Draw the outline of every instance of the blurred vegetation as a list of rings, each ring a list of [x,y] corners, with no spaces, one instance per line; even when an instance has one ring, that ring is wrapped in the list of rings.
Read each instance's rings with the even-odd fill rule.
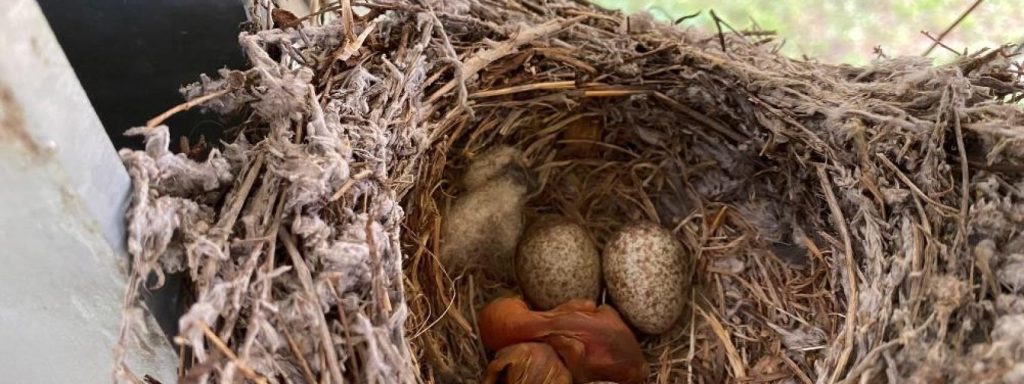
[[[680,25],[715,31],[715,25],[707,10],[713,9],[718,16],[737,29],[749,29],[759,25],[760,29],[777,31],[779,38],[786,41],[781,52],[793,57],[809,56],[825,62],[838,63],[865,64],[875,57],[874,50],[878,46],[887,56],[921,55],[933,42],[920,32],[925,31],[936,37],[957,19],[975,1],[971,0],[779,0],[592,0],[599,5],[632,13],[645,10],[661,20],[672,20],[701,11],[699,16],[685,21]],[[950,33],[942,42],[957,51],[977,49],[1024,41],[1024,31],[1019,26],[1024,17],[1024,0],[986,0]],[[948,61],[956,55],[940,46],[930,54],[939,62]]]

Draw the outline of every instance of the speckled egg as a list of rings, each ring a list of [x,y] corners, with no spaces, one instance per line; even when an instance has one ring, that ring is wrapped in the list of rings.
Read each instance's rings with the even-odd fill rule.
[[[669,330],[683,312],[689,289],[688,272],[691,262],[683,247],[670,232],[652,223],[638,223],[626,226],[612,236],[604,251],[603,274],[608,293],[625,319],[639,331],[649,334],[659,334]]]
[[[587,230],[580,225],[563,218],[544,217],[538,220],[528,228],[518,246],[516,261],[516,276],[527,299],[536,307],[542,310],[548,310],[574,298],[595,300],[599,293],[601,269],[599,253]]]

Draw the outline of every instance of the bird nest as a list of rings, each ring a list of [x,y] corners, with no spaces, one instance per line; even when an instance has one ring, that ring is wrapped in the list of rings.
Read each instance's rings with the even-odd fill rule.
[[[1009,48],[983,50],[938,67],[921,57],[878,58],[865,68],[781,57],[764,31],[704,33],[654,21],[646,15],[627,16],[575,1],[436,0],[415,2],[372,0],[355,13],[347,0],[302,19],[271,11],[238,40],[252,68],[225,71],[183,89],[189,101],[129,133],[146,136],[146,150],[121,152],[134,184],[128,223],[132,270],[120,345],[132,344],[144,312],[137,300],[148,277],[183,271],[193,288],[176,339],[183,351],[181,382],[476,382],[490,357],[479,339],[475,315],[485,302],[516,288],[472,269],[448,270],[438,261],[447,209],[463,191],[458,181],[471,159],[500,144],[519,148],[537,182],[525,201],[526,218],[555,213],[585,224],[600,245],[627,220],[651,220],[672,231],[695,261],[687,312],[669,333],[639,337],[650,366],[649,382],[867,382],[1016,381],[1024,376],[1024,139],[1021,84]],[[232,142],[199,156],[170,153],[166,114],[197,106],[237,119]],[[138,378],[120,362],[115,375],[128,382]]]

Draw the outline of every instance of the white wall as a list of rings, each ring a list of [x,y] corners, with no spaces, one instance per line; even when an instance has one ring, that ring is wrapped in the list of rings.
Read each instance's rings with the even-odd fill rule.
[[[113,364],[112,348],[117,337],[125,277],[121,271],[127,258],[123,248],[123,216],[129,180],[101,124],[34,0],[0,0],[0,383],[110,383]],[[132,366],[140,375],[148,373],[166,383],[175,383],[176,358],[161,334],[149,335],[156,348],[150,351],[133,351]]]

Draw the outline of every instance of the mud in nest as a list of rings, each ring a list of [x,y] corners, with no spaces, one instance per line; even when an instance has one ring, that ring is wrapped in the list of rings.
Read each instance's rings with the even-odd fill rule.
[[[463,192],[458,180],[474,157],[501,144],[521,149],[537,182],[526,202],[528,218],[556,212],[586,224],[600,245],[624,222],[645,218],[672,230],[696,261],[686,318],[665,335],[640,337],[651,368],[649,382],[855,382],[1014,381],[1024,377],[1024,148],[1024,114],[1017,105],[1023,88],[1009,48],[983,50],[938,67],[921,57],[880,57],[866,68],[784,59],[763,31],[708,34],[570,1],[453,0],[413,2],[372,1],[357,15],[346,0],[311,17],[261,27],[239,39],[254,68],[220,73],[183,90],[193,104],[245,119],[234,142],[200,162],[166,150],[168,135],[159,118],[131,132],[147,136],[147,151],[121,152],[135,184],[129,222],[134,280],[165,271],[187,271],[196,288],[191,309],[181,320],[180,344],[192,350],[185,377],[199,382],[234,378],[273,382],[476,382],[489,358],[476,333],[476,312],[485,302],[513,288],[475,270],[446,270],[438,260],[446,209]],[[122,343],[129,343],[138,316],[136,283],[128,292]],[[127,381],[134,375],[121,364],[116,374]]]

